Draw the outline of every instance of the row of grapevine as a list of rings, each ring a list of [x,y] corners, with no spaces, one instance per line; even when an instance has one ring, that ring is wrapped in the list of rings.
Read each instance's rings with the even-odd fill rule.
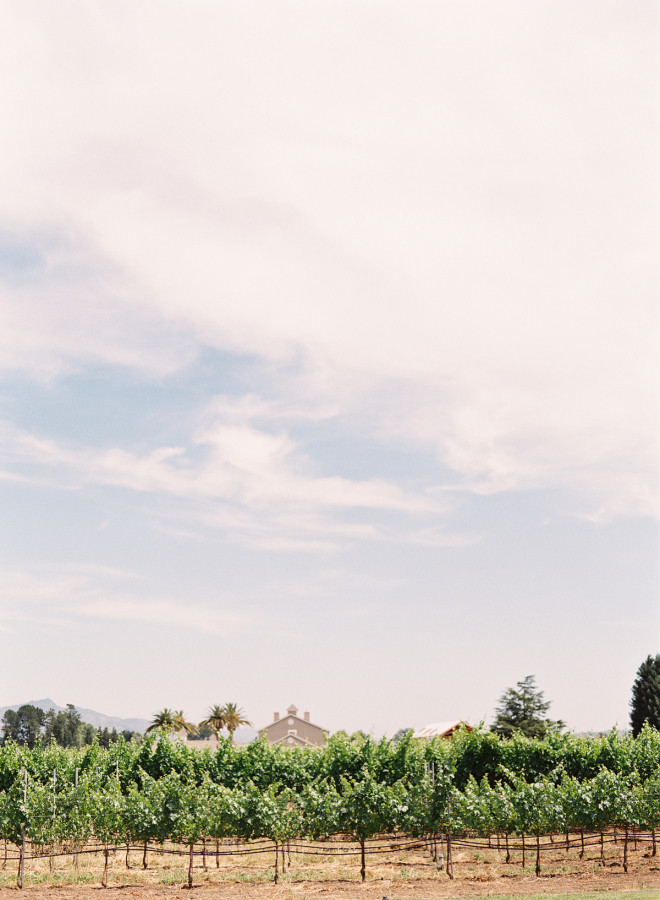
[[[408,739],[396,742],[336,737],[323,748],[290,750],[261,742],[239,749],[224,741],[216,753],[199,752],[168,738],[152,739],[139,746],[120,742],[104,751],[96,745],[83,751],[64,751],[54,746],[31,750],[9,745],[0,750],[0,837],[22,847],[26,839],[37,845],[83,844],[93,840],[107,847],[118,844],[182,842],[193,848],[200,839],[236,838],[250,842],[264,837],[277,845],[296,839],[317,839],[343,832],[360,843],[362,878],[365,873],[365,842],[376,835],[394,833],[413,835],[532,835],[539,836],[571,831],[601,832],[611,827],[653,830],[660,825],[660,734],[647,728],[637,739],[615,734],[591,740],[558,735],[545,742],[521,739],[505,742],[485,732],[464,733],[451,742],[438,740],[422,746]]]
[[[262,837],[281,842],[297,838],[317,838],[343,832],[362,842],[378,834],[400,832],[417,835],[442,833],[484,835],[495,833],[541,835],[571,830],[598,831],[609,827],[654,829],[660,825],[660,773],[642,783],[637,775],[623,775],[603,770],[593,779],[583,782],[565,775],[559,782],[546,777],[530,783],[514,776],[496,785],[470,778],[463,791],[457,788],[449,777],[424,778],[411,784],[405,778],[390,785],[377,781],[366,769],[355,779],[342,778],[338,787],[328,779],[306,786],[300,793],[277,783],[264,790],[249,782],[238,788],[223,787],[205,776],[200,784],[183,780],[175,772],[157,780],[144,773],[139,786],[134,782],[124,791],[118,777],[85,773],[75,785],[41,782],[26,774],[0,795],[0,836],[18,845],[25,834],[35,844],[81,843],[93,839],[103,843],[179,841],[192,844],[202,838],[238,837],[248,841]]]
[[[24,770],[34,779],[49,784],[55,770],[57,782],[73,783],[76,773],[117,774],[124,792],[132,783],[140,784],[145,774],[157,780],[174,772],[185,782],[201,784],[205,777],[224,787],[235,788],[250,782],[265,790],[274,783],[300,792],[305,786],[328,779],[338,788],[342,779],[356,780],[367,770],[376,781],[390,785],[405,778],[410,783],[421,781],[430,766],[450,774],[454,785],[463,790],[471,777],[480,783],[485,777],[492,786],[512,776],[530,782],[546,777],[556,781],[565,775],[586,782],[605,770],[624,776],[636,774],[643,783],[660,769],[660,732],[647,726],[637,738],[615,732],[603,736],[583,737],[572,734],[551,734],[543,741],[517,736],[507,741],[482,729],[460,734],[452,741],[415,742],[407,738],[398,742],[336,735],[322,748],[287,748],[258,741],[241,748],[222,738],[216,752],[192,750],[181,741],[150,736],[141,745],[120,741],[103,750],[96,744],[80,750],[67,750],[54,745],[29,749],[8,743],[0,748],[0,792],[8,790]]]

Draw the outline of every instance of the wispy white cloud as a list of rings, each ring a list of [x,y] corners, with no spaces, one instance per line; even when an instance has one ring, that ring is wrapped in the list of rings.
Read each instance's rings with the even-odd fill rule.
[[[211,432],[207,431],[196,440],[209,451],[201,463],[194,463],[183,447],[160,447],[143,456],[119,448],[97,451],[68,447],[52,440],[46,440],[5,425],[4,430],[5,444],[3,456],[11,464],[29,464],[61,471],[79,484],[92,483],[112,484],[138,491],[171,493],[183,496],[234,500],[251,509],[276,505],[282,508],[364,508],[414,513],[431,512],[441,505],[427,496],[404,491],[396,485],[380,479],[361,481],[337,477],[313,476],[308,459],[296,457],[297,445],[284,434],[271,434],[248,426],[219,425]]]
[[[3,571],[3,584],[0,590],[0,609],[2,613],[3,631],[12,632],[19,625],[45,625],[50,628],[60,629],[74,622],[79,626],[92,620],[120,621],[183,628],[208,634],[223,636],[254,631],[260,624],[255,616],[241,609],[244,598],[227,598],[218,603],[217,598],[204,603],[168,597],[150,597],[137,575],[110,567],[70,563],[66,565]],[[134,583],[132,589],[126,587],[127,580]]]
[[[207,634],[222,636],[253,631],[257,623],[255,618],[245,614],[196,604],[163,600],[146,600],[131,597],[122,599],[110,598],[78,603],[70,611],[77,616],[149,624],[181,627]]]
[[[189,506],[194,503],[193,519],[234,533],[255,546],[272,549],[287,547],[333,549],[337,540],[415,540],[415,519],[442,516],[449,506],[445,498],[409,491],[383,479],[360,480],[315,474],[313,463],[285,432],[271,433],[243,422],[217,423],[211,427],[204,413],[205,425],[198,432],[191,450],[181,447],[160,447],[142,455],[119,448],[103,450],[75,447],[32,435],[5,423],[2,428],[3,446],[0,462],[11,476],[16,469],[23,478],[71,489],[96,484],[117,486],[135,492],[175,497]],[[379,512],[399,516],[399,524],[394,528],[377,522]],[[343,514],[358,512],[369,518],[359,522],[343,519]]]

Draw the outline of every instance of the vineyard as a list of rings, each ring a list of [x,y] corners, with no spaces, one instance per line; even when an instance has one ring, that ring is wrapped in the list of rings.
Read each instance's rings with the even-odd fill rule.
[[[78,868],[91,856],[102,859],[101,883],[108,885],[108,873],[121,855],[127,867],[139,869],[170,855],[190,886],[197,870],[211,871],[238,857],[260,859],[276,882],[292,864],[314,866],[317,859],[341,859],[364,882],[369,862],[381,857],[414,858],[450,880],[465,853],[496,856],[504,865],[522,866],[541,876],[548,860],[571,855],[628,870],[632,855],[650,860],[657,854],[655,830],[660,823],[660,733],[648,727],[636,738],[616,733],[592,738],[553,734],[543,741],[517,737],[507,742],[478,729],[446,741],[421,742],[335,736],[323,748],[289,749],[259,741],[242,748],[222,740],[217,752],[191,750],[178,740],[150,736],[140,745],[120,741],[104,750],[95,745],[76,752],[52,745],[29,750],[10,743],[0,748],[0,866],[15,869],[18,886],[24,885],[26,868],[46,865],[52,872],[65,857]]]

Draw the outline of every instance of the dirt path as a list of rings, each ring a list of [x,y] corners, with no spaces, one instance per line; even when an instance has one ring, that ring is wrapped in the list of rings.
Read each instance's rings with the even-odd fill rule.
[[[610,891],[655,890],[660,899],[660,871],[648,871],[640,874],[610,873],[606,872],[586,875],[560,875],[535,877],[519,875],[491,879],[457,878],[452,881],[445,877],[380,879],[363,884],[353,881],[288,881],[280,884],[246,883],[198,884],[190,891],[179,885],[128,885],[104,889],[99,885],[26,886],[21,892],[15,887],[0,887],[0,897],[15,900],[22,896],[27,900],[139,900],[187,900],[197,897],[201,900],[353,900],[382,900],[385,896],[393,900],[442,900],[446,898],[495,897],[499,895],[559,894],[582,891]]]

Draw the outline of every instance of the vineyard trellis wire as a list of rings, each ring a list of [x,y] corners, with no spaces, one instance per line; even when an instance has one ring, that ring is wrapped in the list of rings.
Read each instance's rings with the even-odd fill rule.
[[[262,840],[242,843],[213,841],[209,839],[189,844],[170,842],[166,844],[133,843],[129,842],[112,844],[88,842],[82,845],[64,846],[27,845],[24,850],[19,845],[10,850],[6,841],[2,869],[15,862],[19,866],[40,860],[77,856],[125,853],[127,869],[129,853],[145,854],[145,852],[188,859],[188,883],[193,884],[193,862],[202,859],[205,870],[209,858],[214,859],[218,868],[220,859],[250,856],[265,856],[275,858],[274,874],[277,882],[279,854],[300,857],[362,857],[362,846],[347,835],[339,835],[324,841],[297,840],[285,842]],[[624,836],[611,831],[586,834],[582,832],[565,835],[546,835],[543,841],[538,840],[532,845],[522,840],[509,840],[506,845],[507,861],[512,853],[520,854],[522,868],[526,863],[526,854],[533,850],[537,859],[547,853],[580,851],[580,855],[596,849],[601,865],[612,864],[612,854],[606,857],[603,852],[606,846],[620,845],[614,854],[623,866],[625,855]],[[380,835],[365,841],[367,854],[370,858],[379,855],[390,856],[412,850],[426,849],[437,871],[446,870],[447,834],[430,834],[412,839],[409,835]],[[451,841],[454,848],[475,851],[496,849],[503,855],[505,850],[504,842],[495,843],[502,835],[491,835],[488,840],[468,835],[452,835]],[[635,830],[634,838],[637,843],[655,847],[655,836],[652,832]]]

